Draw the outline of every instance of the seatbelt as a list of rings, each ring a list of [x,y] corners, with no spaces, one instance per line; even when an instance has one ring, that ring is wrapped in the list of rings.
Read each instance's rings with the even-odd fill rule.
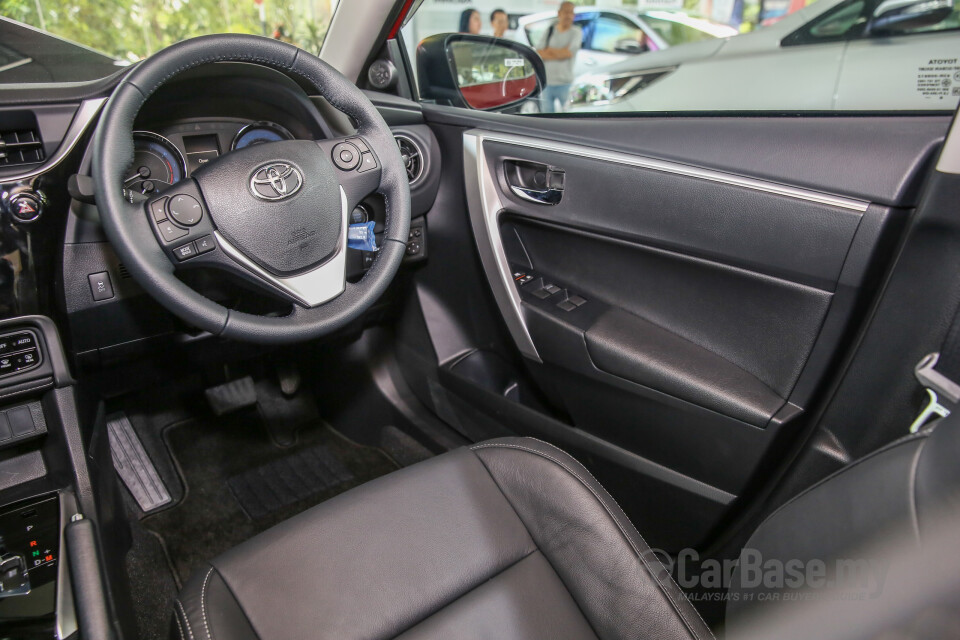
[[[928,402],[909,428],[910,433],[917,433],[931,418],[950,416],[951,410],[943,405],[941,399],[955,406],[960,400],[960,384],[954,381],[960,379],[960,305],[957,306],[946,337],[939,351],[928,354],[918,362],[914,369],[915,376],[928,395]]]

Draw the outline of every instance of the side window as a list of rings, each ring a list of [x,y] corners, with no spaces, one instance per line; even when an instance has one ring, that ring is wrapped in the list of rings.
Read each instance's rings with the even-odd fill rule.
[[[810,35],[817,40],[825,40],[845,37],[854,26],[861,23],[866,19],[864,15],[865,4],[864,0],[857,0],[844,7],[813,25],[810,29]]]
[[[846,40],[853,35],[855,31],[861,31],[868,19],[868,5],[866,0],[847,0],[835,9],[823,15],[806,25],[800,30],[786,37],[782,44],[786,46],[805,45]]]
[[[717,26],[702,20],[704,28],[698,29],[697,27],[674,20],[670,20],[662,17],[647,15],[639,16],[649,27],[655,31],[668,46],[675,46],[688,43],[712,40],[718,37],[726,37],[737,33],[732,27],[728,30],[712,28]]]
[[[492,11],[504,6],[518,26],[504,37],[540,49],[550,27],[562,29],[560,21],[582,30],[581,53],[567,37],[556,40],[563,45],[542,53],[545,76],[521,105],[502,102],[503,111],[533,115],[561,112],[572,117],[609,113],[758,112],[796,113],[817,112],[952,112],[960,102],[960,0],[681,0],[576,0],[574,7],[556,0],[421,0],[401,32],[411,60],[415,60],[418,44],[433,35],[457,31],[463,15],[475,10],[482,20],[481,34],[492,33],[489,23]],[[435,91],[421,90],[420,95],[443,104],[462,104]],[[515,65],[505,85],[509,88],[522,68]],[[414,63],[408,73],[412,78],[419,71]]]
[[[625,42],[642,43],[645,35],[641,29],[625,18],[616,15],[602,14],[593,22],[593,30],[592,37],[589,41],[589,49],[607,53],[614,53],[623,50]]]

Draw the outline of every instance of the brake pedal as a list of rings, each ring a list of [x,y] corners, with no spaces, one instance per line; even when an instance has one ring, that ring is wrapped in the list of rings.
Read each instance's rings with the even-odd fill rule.
[[[214,414],[218,417],[257,404],[257,396],[255,386],[252,377],[248,376],[212,387],[205,390],[205,396]]]
[[[152,461],[146,453],[127,416],[122,413],[107,417],[107,427],[114,466],[124,484],[133,496],[142,511],[148,513],[170,503],[172,499],[170,493],[160,477]]]

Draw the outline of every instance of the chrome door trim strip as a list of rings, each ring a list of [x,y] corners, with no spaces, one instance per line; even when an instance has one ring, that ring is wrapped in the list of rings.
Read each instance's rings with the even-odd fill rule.
[[[98,98],[83,101],[78,108],[64,137],[54,154],[40,166],[23,174],[0,178],[4,184],[24,181],[34,178],[52,170],[72,152],[78,142],[102,108],[108,98]]]
[[[593,159],[696,178],[802,200],[865,213],[870,203],[866,201],[787,185],[689,165],[642,156],[512,134],[507,134],[477,129],[466,131],[465,135],[477,136],[483,141],[499,142],[531,149],[538,149]]]
[[[504,208],[500,199],[496,178],[489,173],[483,148],[486,132],[472,130],[463,133],[465,185],[469,214],[484,271],[493,291],[494,297],[516,346],[523,355],[537,362],[542,362],[529,333],[522,313],[520,296],[512,279],[512,273],[505,254],[498,226],[499,214]]]
[[[342,213],[341,229],[337,253],[333,257],[311,271],[298,275],[285,278],[273,275],[252,261],[216,231],[213,232],[217,242],[224,253],[252,274],[284,293],[304,306],[310,308],[318,306],[340,295],[345,289],[345,281],[347,246],[347,233],[349,212],[347,197],[342,186],[340,186]]]

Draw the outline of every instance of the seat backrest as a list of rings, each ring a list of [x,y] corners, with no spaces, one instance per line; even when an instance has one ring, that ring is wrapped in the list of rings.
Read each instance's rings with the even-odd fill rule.
[[[747,614],[762,613],[766,603],[785,601],[788,594],[810,587],[810,576],[818,573],[820,563],[827,570],[826,580],[834,580],[837,568],[841,571],[862,559],[844,556],[888,533],[906,531],[909,539],[920,545],[934,518],[945,511],[960,511],[960,414],[942,420],[916,434],[902,438],[849,465],[806,490],[776,510],[758,527],[741,552],[738,565],[733,574],[727,602],[727,623]]]

